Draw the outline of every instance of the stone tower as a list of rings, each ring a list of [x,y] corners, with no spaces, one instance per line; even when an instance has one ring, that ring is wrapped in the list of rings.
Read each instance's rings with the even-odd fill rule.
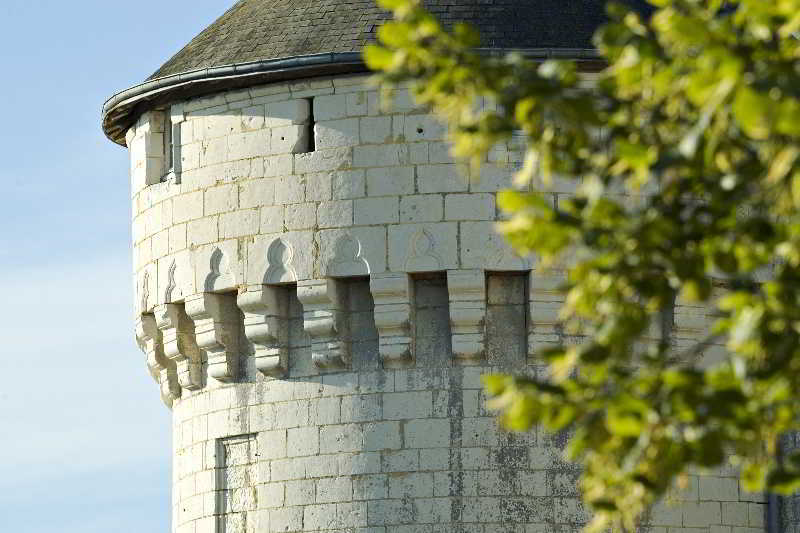
[[[537,371],[529,354],[559,339],[556,317],[560,272],[537,269],[535,262],[516,256],[493,230],[496,191],[511,186],[511,175],[522,154],[515,143],[495,148],[479,178],[466,179],[466,170],[451,158],[442,125],[403,90],[393,92],[389,109],[382,108],[359,55],[386,16],[371,0],[241,0],[142,84],[113,96],[103,108],[103,127],[109,138],[131,150],[136,336],[163,399],[173,412],[173,531],[179,533],[334,532],[343,533],[536,533],[577,531],[586,519],[578,494],[576,468],[560,459],[561,438],[535,432],[516,436],[502,432],[484,406],[480,374],[498,369],[520,373]],[[533,57],[570,57],[596,69],[589,38],[602,17],[602,2],[506,0],[431,0],[426,3],[443,21],[468,20],[480,29],[487,49],[519,49]],[[658,505],[650,518],[653,533],[752,533],[765,531],[766,499],[741,491],[734,471],[691,476],[686,489],[674,495],[675,505]],[[701,309],[683,309],[676,316],[676,336],[692,339],[707,326]],[[570,185],[556,182],[548,193],[554,197],[571,193]]]

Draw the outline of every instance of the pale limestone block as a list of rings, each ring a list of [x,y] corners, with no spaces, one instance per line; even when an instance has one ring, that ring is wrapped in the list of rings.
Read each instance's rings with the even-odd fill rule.
[[[226,184],[219,186],[210,188],[205,190],[204,205],[204,215],[207,216],[235,210],[238,206],[238,200],[239,190],[237,184]]]
[[[201,247],[195,250],[194,255],[195,286],[197,291],[212,292],[231,292],[236,290],[238,284],[243,276],[243,263],[239,258],[239,243],[235,240],[228,240],[212,245]]]
[[[181,302],[187,296],[195,293],[194,265],[192,256],[187,250],[169,257],[164,258],[158,262],[158,285],[157,304]]]
[[[346,119],[315,122],[314,127],[315,145],[317,150],[332,148],[350,146],[355,146],[359,144],[359,121],[356,117]]]
[[[766,524],[766,509],[764,505],[756,503],[749,503],[748,507],[749,525],[752,527],[756,527],[763,528]]]
[[[334,477],[321,479],[316,482],[316,499],[318,503],[337,502],[348,502],[352,500],[353,495],[352,480],[348,477]]]
[[[208,375],[216,380],[226,382],[235,380],[238,376],[240,364],[240,344],[239,333],[241,325],[235,295],[227,294],[219,294],[206,292],[186,299],[186,312],[194,324],[197,346],[205,352],[208,365]]]
[[[257,491],[259,507],[264,508],[273,508],[282,507],[284,504],[284,483],[268,483],[257,486]]]
[[[258,208],[274,204],[275,196],[275,180],[271,179],[256,179],[239,184],[239,208],[245,209],[252,208]]]
[[[452,350],[454,358],[464,361],[474,361],[485,357],[486,282],[485,272],[481,270],[447,270],[447,284],[449,296],[449,308],[452,338]]]
[[[261,157],[273,153],[281,153],[275,150],[274,139],[271,139],[269,130],[257,130],[228,136],[227,159],[231,160],[248,159],[256,157]]]
[[[263,129],[265,126],[265,105],[257,105],[244,108],[241,110],[242,130],[246,132],[250,132]]]
[[[288,369],[289,345],[289,303],[286,292],[275,287],[264,285],[254,285],[248,287],[238,295],[237,302],[239,307],[244,313],[245,336],[252,345],[255,359],[255,366],[258,371],[268,376],[281,377],[285,376]]]
[[[384,364],[401,363],[407,361],[411,358],[411,333],[410,329],[411,299],[410,282],[407,274],[396,273],[371,275],[370,288],[374,302],[374,316],[375,324],[379,334],[379,352]]]
[[[285,505],[289,506],[306,505],[315,503],[315,484],[313,480],[296,480],[286,482],[285,487]],[[292,450],[290,443],[289,448],[290,454]]]
[[[332,173],[332,195],[333,199],[349,199],[358,198],[366,196],[366,174],[364,170],[355,170],[349,171],[345,170]]]
[[[333,94],[332,95],[320,96],[313,98],[313,104],[314,118],[318,121],[330,120],[344,118],[347,114],[347,96],[343,95]]]
[[[225,136],[213,139],[202,141],[200,153],[200,166],[203,167],[218,164],[224,162],[227,158],[227,148],[228,144]]]
[[[182,172],[196,169],[200,167],[200,156],[202,148],[202,144],[199,142],[194,143],[184,144],[180,150],[180,159]]]
[[[453,164],[457,162],[452,153],[452,145],[447,142],[429,142],[428,146],[429,162],[432,164]]]
[[[513,181],[514,170],[510,168],[503,168],[492,165],[485,165],[480,168],[479,176],[473,178],[470,183],[470,192],[496,192],[505,189],[515,188]]]
[[[435,222],[441,221],[443,217],[443,200],[441,195],[434,194],[422,195],[403,196],[400,200],[400,223]]]
[[[187,245],[187,224],[178,224],[169,228],[169,252],[173,254],[185,249]]]
[[[280,177],[276,179],[275,190],[275,203],[284,205],[301,203],[305,201],[305,180],[299,176],[289,175],[291,176]]]
[[[444,164],[442,165],[421,165],[417,167],[417,184],[420,193],[432,193],[463,192],[467,190],[468,180],[465,167],[453,164]]]
[[[211,108],[218,107],[225,104],[224,94],[218,94],[209,96],[194,98],[184,103],[184,109],[186,113]]]
[[[316,269],[320,276],[330,277],[365,276],[374,273],[384,272],[386,268],[386,230],[381,227],[354,227],[319,231],[316,236],[319,247],[319,256]]]
[[[203,387],[202,370],[202,354],[196,343],[194,326],[186,313],[184,304],[167,303],[156,307],[155,312],[157,327],[161,330],[165,357],[175,363],[179,385],[185,389],[192,390],[198,390]]]
[[[353,160],[352,149],[348,147],[342,147],[338,148],[322,149],[311,152],[296,154],[294,156],[295,173],[301,174],[343,170],[350,168]]]
[[[727,501],[739,501],[739,494],[738,486],[739,480],[736,478],[727,478],[711,476],[701,476],[699,479],[699,494],[700,500]]]
[[[389,243],[389,267],[391,271],[406,272],[422,272],[439,271],[458,268],[457,245],[457,228],[455,223],[431,223],[427,224],[408,224],[390,227],[388,235]]]
[[[695,503],[687,502],[682,505],[684,520],[684,526],[691,527],[706,527],[721,524],[721,507],[719,502],[705,502]]]
[[[404,144],[386,144],[380,145],[356,146],[353,150],[353,158],[352,163],[354,167],[390,167],[409,164],[409,152],[408,145]]]
[[[232,135],[242,131],[242,125],[241,114],[237,112],[228,112],[222,113],[206,114],[204,121],[204,139],[208,140]]]
[[[342,340],[346,333],[343,329],[344,322],[343,311],[335,280],[303,280],[298,282],[297,291],[297,298],[303,306],[303,312],[304,330],[311,340],[312,361],[319,367],[325,369],[332,369],[346,367],[349,363],[349,354]]]
[[[168,231],[164,230],[154,235],[151,240],[152,252],[152,257],[155,259],[163,258],[169,251]]]
[[[405,425],[404,436],[404,446],[407,448],[448,448],[451,444],[451,433],[450,420],[445,418],[438,419],[423,419],[411,420]],[[432,496],[432,492],[428,495]]]
[[[218,216],[211,216],[190,221],[187,225],[187,242],[190,247],[196,247],[202,245],[213,243],[219,240],[218,221]]]
[[[383,398],[384,419],[389,420],[407,420],[427,418],[431,416],[432,410],[432,391],[412,391],[410,392],[386,393]]]
[[[332,183],[333,175],[329,172],[323,172],[325,173],[308,174],[305,176],[306,196],[306,200],[320,202],[332,200]]]
[[[336,504],[328,503],[330,504],[324,504],[310,505],[302,508],[304,512],[303,525],[311,531],[332,530],[336,529],[339,525],[336,513]]]
[[[439,118],[433,115],[410,115],[405,117],[404,130],[404,135],[407,142],[428,141],[436,141],[444,139],[447,134],[447,127]]]
[[[367,169],[367,195],[372,196],[406,195],[414,193],[415,170],[411,165],[404,167]]]
[[[362,426],[357,424],[321,425],[320,432],[320,453],[330,453],[359,452],[363,450],[363,433]]]
[[[424,165],[429,163],[429,145],[425,142],[418,142],[409,144],[410,163],[417,165]]]
[[[495,199],[494,195],[485,193],[475,193],[471,194],[448,194],[445,198],[445,220],[494,220],[496,211],[495,206]]]
[[[651,508],[649,524],[657,526],[681,526],[683,523],[683,515],[681,506],[670,502],[658,502]]]
[[[265,207],[260,210],[260,230],[261,234],[279,233],[283,232],[285,228],[284,223],[284,206],[280,205],[275,206]]]
[[[297,230],[310,229],[316,227],[316,217],[317,205],[314,203],[310,203],[291,204],[285,206],[284,219],[287,230]]]
[[[346,107],[348,116],[362,116],[367,114],[368,108],[368,103],[367,94],[362,91],[347,93],[347,103]],[[335,92],[339,93],[339,87]]]
[[[148,370],[160,385],[161,395],[162,400],[168,407],[172,407],[174,402],[181,396],[181,390],[178,380],[177,371],[173,362],[167,359],[163,350],[163,341],[161,332],[157,326],[155,316],[150,314],[143,314],[136,320],[136,339],[140,347],[145,354]]]
[[[136,280],[136,296],[135,301],[137,314],[142,314],[152,312],[153,308],[158,304],[158,279],[157,264],[148,262],[148,264],[137,273]]]
[[[352,200],[340,200],[336,201],[328,201],[320,202],[317,208],[317,223],[320,228],[330,228],[351,226],[353,223],[353,211],[354,209]]]
[[[310,105],[308,100],[300,99],[295,99],[267,104],[265,110],[265,127],[272,128],[304,124],[308,122],[310,115]]]
[[[506,241],[504,237],[497,233],[494,222],[463,222],[459,224],[461,239],[461,260],[464,268],[482,268],[486,270],[496,270],[519,271],[529,270],[532,266],[530,259],[519,257]]]
[[[313,96],[332,94],[334,89],[331,79],[309,79],[307,80],[292,82],[289,84],[291,92],[293,98],[305,98]]]
[[[271,137],[270,154],[294,154],[307,152],[309,148],[309,141],[307,128],[302,125],[288,125],[290,126],[273,127],[271,131]]]
[[[263,166],[263,176],[256,176],[254,172],[252,177],[268,177],[285,176],[291,174],[293,169],[294,161],[292,153],[265,157],[262,162]]]
[[[406,142],[404,131],[405,131],[405,115],[392,115],[392,142]]]
[[[529,307],[528,354],[531,359],[544,349],[553,347],[560,342],[560,338],[557,334],[557,328],[560,323],[559,314],[564,298],[559,288],[566,280],[565,272],[561,270],[540,268],[531,272],[529,282]]]
[[[721,506],[722,514],[722,524],[736,526],[749,526],[749,504],[745,502],[722,502]]]
[[[257,98],[267,96],[282,95],[289,99],[290,95],[290,92],[288,83],[274,83],[251,88],[250,87],[249,91],[252,98]]]
[[[354,206],[354,223],[357,225],[368,225],[397,223],[399,219],[399,199],[396,197],[378,197],[376,198],[370,198],[356,199]]]
[[[391,117],[385,116],[380,116],[376,117],[365,117],[360,119],[360,138],[362,143],[369,144],[384,144],[391,141],[392,134],[392,122]]]
[[[293,428],[287,430],[287,453],[289,457],[298,456],[309,456],[319,454],[319,427],[303,427],[301,428]]]
[[[309,230],[300,232],[289,232],[278,235],[269,235],[257,236],[248,244],[247,257],[246,283],[250,285],[292,283],[305,279],[311,279],[313,271],[313,234]]]

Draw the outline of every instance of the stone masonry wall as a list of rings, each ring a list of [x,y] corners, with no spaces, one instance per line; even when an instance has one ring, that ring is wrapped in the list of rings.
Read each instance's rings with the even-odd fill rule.
[[[485,409],[480,374],[496,370],[535,373],[531,352],[563,338],[555,317],[560,300],[554,289],[564,275],[516,256],[494,232],[496,191],[512,186],[511,173],[522,157],[514,144],[494,149],[479,179],[451,159],[443,127],[402,90],[393,93],[391,109],[382,109],[377,92],[357,76],[267,86],[220,94],[144,114],[126,136],[131,156],[137,337],[164,400],[174,410],[174,530],[178,533],[322,532],[373,533],[533,533],[578,531],[586,519],[577,491],[578,469],[560,459],[564,437],[535,432],[518,436],[502,432]],[[764,498],[741,491],[734,470],[689,475],[687,487],[653,510],[648,531],[655,533],[754,533],[764,531]],[[710,322],[703,309],[681,306],[676,315],[676,343],[700,337]],[[556,181],[548,192],[554,202],[573,191],[570,183]],[[171,133],[175,163],[171,173],[165,163]]]

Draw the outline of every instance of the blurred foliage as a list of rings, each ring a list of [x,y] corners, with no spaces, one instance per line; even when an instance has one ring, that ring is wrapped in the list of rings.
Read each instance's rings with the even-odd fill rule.
[[[606,67],[588,83],[573,62],[534,62],[519,54],[481,54],[478,34],[465,24],[446,29],[416,0],[378,0],[395,18],[379,29],[379,44],[367,48],[364,57],[385,87],[408,82],[418,103],[429,105],[449,123],[455,155],[468,159],[476,171],[495,145],[523,138],[524,164],[516,179],[521,189],[501,193],[499,203],[511,215],[499,228],[521,254],[533,254],[541,267],[567,270],[562,315],[564,330],[579,334],[580,344],[556,346],[540,354],[549,364],[549,373],[536,379],[493,375],[485,383],[507,427],[524,431],[536,425],[571,434],[568,457],[583,464],[582,494],[595,515],[589,531],[633,530],[645,511],[692,468],[717,467],[732,459],[740,466],[746,490],[789,492],[800,487],[800,455],[778,453],[779,436],[798,428],[797,394],[800,389],[800,64],[800,0],[651,0],[656,12],[648,20],[620,5],[609,6],[610,22],[598,31],[594,41]],[[715,323],[706,339],[688,346],[673,339],[671,313],[676,302],[713,308]],[[576,193],[553,198],[541,193],[554,178],[573,180]]]

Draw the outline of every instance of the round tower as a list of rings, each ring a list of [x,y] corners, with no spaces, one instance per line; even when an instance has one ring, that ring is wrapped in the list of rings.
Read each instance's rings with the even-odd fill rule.
[[[562,438],[543,433],[505,434],[485,409],[480,375],[490,371],[537,372],[530,354],[562,339],[556,321],[562,272],[538,269],[531,259],[518,257],[494,231],[496,192],[512,186],[511,175],[523,156],[515,142],[495,148],[479,178],[451,158],[443,126],[401,88],[383,106],[359,55],[387,15],[370,0],[241,0],[142,84],[115,95],[103,107],[103,128],[110,139],[130,149],[132,183],[136,336],[165,403],[174,411],[173,532],[186,533],[322,532],[374,533],[497,532],[534,533],[575,531],[586,521],[577,486],[578,470],[561,459]],[[570,57],[591,69],[597,66],[589,38],[602,19],[602,2],[431,0],[426,4],[444,21],[468,20],[481,31],[487,49],[517,49],[533,57]],[[682,504],[657,506],[650,520],[658,531],[764,532],[764,497],[740,492],[735,471],[689,477],[687,488],[675,496]],[[677,318],[680,335],[699,336],[706,325],[702,311],[690,310]],[[571,183],[553,183],[552,198],[571,193]]]

